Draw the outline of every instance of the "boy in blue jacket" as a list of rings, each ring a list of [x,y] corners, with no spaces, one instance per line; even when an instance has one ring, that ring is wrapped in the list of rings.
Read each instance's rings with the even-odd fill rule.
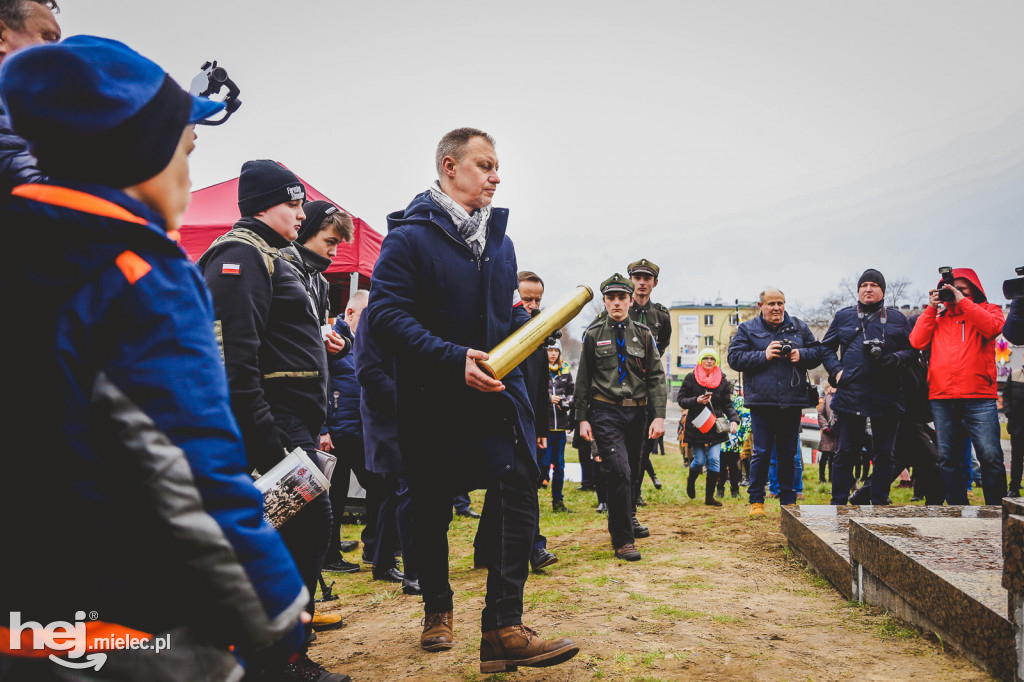
[[[3,410],[0,438],[8,484],[0,501],[3,524],[2,545],[21,557],[8,563],[0,589],[0,607],[21,620],[21,647],[0,649],[0,678],[54,679],[87,662],[93,670],[75,672],[107,680],[166,679],[217,680],[241,678],[243,666],[279,669],[303,641],[303,611],[309,596],[277,532],[263,520],[261,499],[245,469],[246,461],[214,335],[211,300],[200,276],[174,239],[189,198],[188,154],[194,146],[193,124],[219,111],[224,105],[187,95],[160,67],[116,41],[78,35],[61,43],[27,48],[3,61],[0,95],[16,132],[28,141],[49,181],[15,187],[0,203],[0,222],[22,257],[10,259],[0,276],[0,290],[24,333],[7,336],[6,349],[14,358],[6,379],[19,390],[19,399]],[[31,643],[47,639],[37,630],[58,621],[79,625],[74,649],[51,640],[42,659]],[[127,637],[151,646],[119,650],[114,642]],[[74,557],[74,580],[67,581],[68,557]],[[13,633],[0,632],[5,645]]]

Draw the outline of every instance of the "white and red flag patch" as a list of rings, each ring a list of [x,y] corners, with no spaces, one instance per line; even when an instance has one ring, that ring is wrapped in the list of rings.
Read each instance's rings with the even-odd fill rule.
[[[693,425],[702,433],[706,433],[712,429],[717,421],[713,413],[706,406],[692,421]]]
[[[600,340],[596,342],[596,346],[602,346],[611,345],[612,341],[610,340]]]
[[[223,263],[221,273],[223,275],[240,275],[240,263]]]

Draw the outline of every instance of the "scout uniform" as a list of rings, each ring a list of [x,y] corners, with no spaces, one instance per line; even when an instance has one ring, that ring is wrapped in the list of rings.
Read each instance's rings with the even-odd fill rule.
[[[629,318],[617,323],[606,315],[587,329],[583,338],[583,348],[574,397],[577,420],[589,422],[593,433],[596,457],[602,458],[599,465],[607,486],[608,524],[613,546],[618,551],[630,545],[632,556],[621,556],[633,560],[641,558],[632,546],[636,536],[645,537],[650,533],[636,521],[630,483],[630,461],[639,459],[648,423],[647,408],[649,400],[653,405],[655,417],[664,418],[666,399],[664,373],[654,338],[649,329]],[[617,273],[601,284],[601,295],[618,292],[633,294],[632,282]],[[642,531],[636,534],[633,527],[637,527]]]

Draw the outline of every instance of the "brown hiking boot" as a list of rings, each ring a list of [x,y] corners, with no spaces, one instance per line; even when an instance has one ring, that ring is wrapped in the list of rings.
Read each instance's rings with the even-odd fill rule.
[[[482,633],[480,649],[480,669],[482,673],[515,672],[518,666],[533,667],[544,667],[556,665],[571,659],[579,652],[579,647],[570,639],[544,640],[531,628],[521,625],[515,625]]]
[[[616,558],[628,561],[637,561],[641,559],[641,554],[636,548],[634,544],[627,544],[615,549],[615,554]]]
[[[453,611],[430,613],[425,616],[423,622],[424,629],[421,635],[421,647],[427,651],[440,651],[452,649],[453,643]]]

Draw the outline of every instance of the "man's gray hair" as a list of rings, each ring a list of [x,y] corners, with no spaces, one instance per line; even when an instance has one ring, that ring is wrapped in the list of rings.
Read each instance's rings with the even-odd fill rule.
[[[357,289],[350,297],[346,305],[345,309],[359,310],[366,307],[368,301],[369,291],[364,289]]]
[[[449,156],[457,161],[461,161],[465,148],[474,137],[483,137],[492,147],[496,145],[494,138],[485,132],[475,128],[465,127],[453,130],[443,136],[438,144],[435,157],[436,168],[439,178],[443,176],[443,159]]]
[[[777,293],[783,296],[783,299],[785,299],[785,295],[783,291],[776,287],[767,286],[760,292],[758,302],[759,304],[763,304],[766,295],[770,293]]]
[[[18,31],[22,30],[30,12],[30,4],[41,4],[55,13],[59,13],[59,7],[56,0],[0,0],[0,20],[13,30]]]

